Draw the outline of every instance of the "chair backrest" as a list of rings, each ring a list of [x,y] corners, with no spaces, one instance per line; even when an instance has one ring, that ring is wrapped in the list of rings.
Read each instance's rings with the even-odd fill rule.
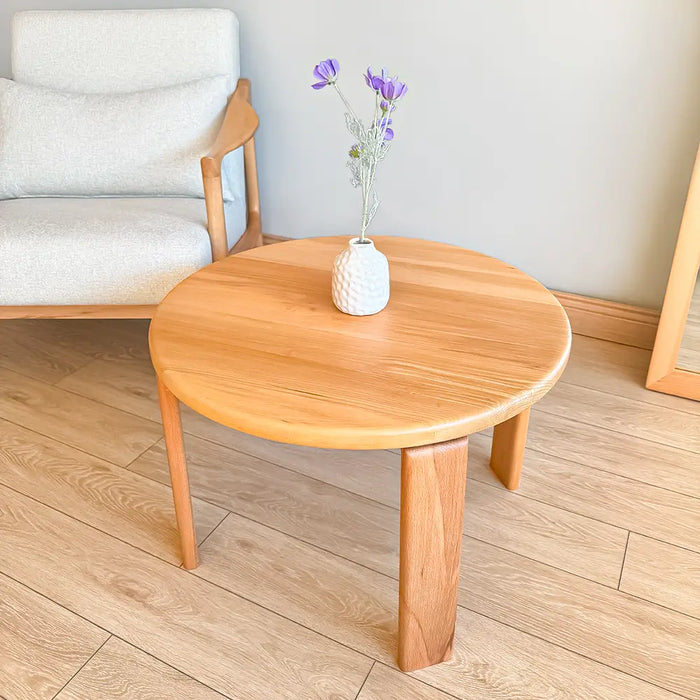
[[[168,86],[217,75],[230,75],[232,91],[240,75],[238,23],[235,13],[224,9],[167,9],[161,10],[52,11],[23,11],[15,13],[12,23],[11,57],[13,77],[17,81],[65,91],[96,93],[128,92]]]
[[[239,27],[236,15],[229,9],[199,9],[20,11],[13,15],[11,33],[11,58],[13,79],[19,82],[67,92],[94,93],[123,93],[170,86],[220,75],[229,76],[229,92],[233,91],[240,76]],[[245,191],[242,148],[225,158],[223,172],[234,199],[244,200]]]

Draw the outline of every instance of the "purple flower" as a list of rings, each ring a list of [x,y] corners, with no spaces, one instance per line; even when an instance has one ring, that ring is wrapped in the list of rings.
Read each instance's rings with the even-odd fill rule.
[[[332,59],[328,59],[320,62],[314,69],[313,74],[320,81],[312,85],[312,88],[318,90],[335,83],[339,72],[339,63],[336,59]]]
[[[407,92],[407,88],[406,84],[399,81],[398,76],[384,81],[380,89],[382,97],[389,102],[393,102],[398,100]]]
[[[386,112],[395,109],[393,108],[395,107],[385,100],[380,101],[380,108],[382,112]]]
[[[380,131],[385,129],[384,141],[389,141],[393,140],[394,136],[394,132],[391,126],[393,120],[390,118],[388,119],[385,117],[377,121]]]
[[[388,73],[386,68],[382,68],[381,76],[373,74],[371,68],[369,66],[365,75],[365,78],[367,85],[376,91],[380,91],[384,81],[388,79]]]

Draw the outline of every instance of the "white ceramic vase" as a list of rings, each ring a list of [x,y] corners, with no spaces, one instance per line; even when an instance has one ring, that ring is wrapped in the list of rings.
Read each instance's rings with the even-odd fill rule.
[[[376,314],[386,306],[389,300],[390,291],[389,267],[387,258],[375,248],[374,243],[367,238],[363,243],[357,237],[350,240],[347,247],[335,259],[332,278],[332,296],[335,306],[344,313],[359,316]]]

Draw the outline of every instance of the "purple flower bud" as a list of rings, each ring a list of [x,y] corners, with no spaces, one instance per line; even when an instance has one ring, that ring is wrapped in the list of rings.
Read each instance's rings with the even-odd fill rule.
[[[390,102],[394,102],[401,98],[407,91],[407,87],[405,83],[400,82],[397,77],[395,77],[384,81],[380,89],[381,94],[384,99]]]
[[[383,67],[381,76],[373,74],[370,66],[367,71],[364,77],[367,85],[376,91],[380,91],[384,82],[388,77],[387,69]]]
[[[356,159],[360,157],[361,151],[359,144],[354,144],[349,151],[349,156],[352,158]]]
[[[386,100],[382,100],[380,103],[380,108],[383,112],[387,112],[391,109],[392,111],[394,107],[388,102]]]
[[[320,81],[312,85],[312,88],[318,90],[323,88],[336,82],[339,71],[339,63],[336,59],[332,59],[328,59],[320,62],[314,69],[313,74]]]
[[[384,117],[377,122],[379,129],[385,133],[384,138],[385,141],[389,141],[393,140],[394,136],[394,132],[391,126],[393,119]]]

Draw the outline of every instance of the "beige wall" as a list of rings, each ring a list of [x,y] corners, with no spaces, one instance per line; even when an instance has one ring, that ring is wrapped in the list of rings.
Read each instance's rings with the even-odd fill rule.
[[[297,236],[357,233],[359,196],[349,185],[344,164],[350,137],[344,132],[341,109],[330,92],[310,90],[312,65],[331,55],[341,60],[345,88],[359,110],[369,108],[370,96],[360,76],[367,64],[388,66],[408,82],[411,89],[395,120],[397,136],[391,157],[383,164],[377,183],[382,204],[372,229],[376,233],[427,237],[471,247],[507,260],[557,289],[648,306],[660,306],[700,128],[700,0],[345,0],[246,0],[145,2],[136,0],[4,0],[0,9],[0,74],[9,74],[7,27],[11,13],[17,9],[206,6],[232,7],[241,19],[244,73],[254,80],[254,102],[263,119],[258,141],[265,230],[272,234]]]

